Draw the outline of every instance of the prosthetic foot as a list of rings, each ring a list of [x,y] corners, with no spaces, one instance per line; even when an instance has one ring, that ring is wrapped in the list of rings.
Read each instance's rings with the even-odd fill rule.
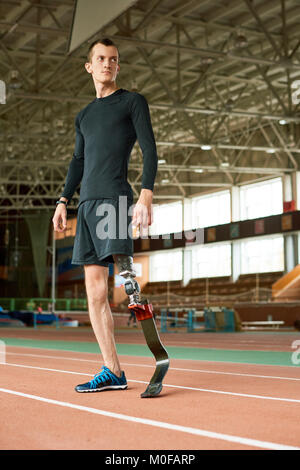
[[[142,303],[131,304],[127,307],[135,312],[136,317],[141,323],[144,335],[148,346],[155,358],[156,362],[156,369],[145,391],[141,395],[142,398],[148,398],[157,396],[162,391],[162,382],[166,374],[169,367],[169,358],[167,353],[160,340],[152,313],[152,305],[145,301]]]
[[[158,333],[155,322],[153,317],[152,306],[147,300],[141,300],[140,295],[140,286],[134,278],[136,274],[134,272],[132,266],[132,259],[130,256],[118,255],[114,257],[118,265],[120,275],[126,279],[124,286],[130,302],[128,308],[134,312],[138,321],[140,321],[147,344],[150,350],[154,356],[156,361],[156,369],[146,389],[141,395],[142,398],[149,398],[158,396],[162,389],[162,382],[169,368],[169,359],[168,354],[161,342]]]

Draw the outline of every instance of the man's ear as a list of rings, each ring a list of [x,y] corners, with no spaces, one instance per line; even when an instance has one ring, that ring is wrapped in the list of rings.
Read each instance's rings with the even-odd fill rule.
[[[85,68],[88,73],[92,73],[91,66],[90,62],[86,62],[85,64]]]

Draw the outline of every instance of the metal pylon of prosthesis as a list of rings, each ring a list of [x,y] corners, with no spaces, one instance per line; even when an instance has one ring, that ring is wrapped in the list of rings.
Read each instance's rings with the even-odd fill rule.
[[[140,297],[140,289],[139,285],[135,279],[133,279],[133,273],[129,271],[125,271],[119,274],[126,279],[124,286],[130,302],[128,306],[129,309],[134,311],[136,317],[141,323],[144,335],[148,346],[155,358],[156,362],[156,369],[145,391],[141,395],[142,398],[147,398],[156,397],[162,391],[162,382],[169,368],[169,357],[167,352],[161,342],[156,326],[153,315],[153,307],[146,299],[142,300]]]

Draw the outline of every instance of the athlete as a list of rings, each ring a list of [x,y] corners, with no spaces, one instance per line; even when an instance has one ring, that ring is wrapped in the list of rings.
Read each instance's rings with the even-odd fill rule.
[[[76,233],[73,250],[72,264],[83,265],[89,312],[92,327],[101,351],[104,364],[101,370],[88,382],[75,387],[76,392],[91,392],[112,389],[127,389],[126,375],[121,369],[115,343],[113,319],[108,300],[108,263],[115,263],[120,271],[128,275],[128,283],[135,288],[137,283],[133,279],[133,239],[130,235],[131,224],[145,230],[152,222],[151,211],[154,183],[157,170],[157,150],[147,101],[142,94],[117,87],[116,81],[120,68],[118,47],[109,39],[105,38],[95,41],[90,45],[85,69],[92,77],[96,92],[96,98],[78,113],[75,120],[76,137],[74,153],[70,163],[63,192],[56,204],[56,209],[52,220],[55,231],[61,232],[66,230],[67,216],[67,205],[81,182]],[[137,139],[143,153],[143,169],[140,195],[131,215],[129,210],[133,202],[132,188],[127,180],[127,172],[130,154]],[[119,223],[115,224],[113,232],[115,236],[105,238],[99,235],[101,220],[105,226],[106,214],[102,208],[113,209],[112,213],[124,220],[124,210],[121,217],[120,198],[127,201],[125,214],[127,235],[120,234]]]

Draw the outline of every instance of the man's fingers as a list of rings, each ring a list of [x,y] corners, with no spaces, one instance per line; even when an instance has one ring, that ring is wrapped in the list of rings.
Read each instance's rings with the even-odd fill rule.
[[[132,223],[134,226],[138,226],[140,225],[142,221],[141,216],[141,210],[140,205],[136,205],[134,209],[132,221]]]
[[[144,227],[147,227],[148,225],[148,211],[146,206],[143,206],[142,211],[142,223]]]
[[[58,232],[62,232],[63,230],[61,226],[59,225],[61,224],[55,224],[54,227],[54,231]]]
[[[134,208],[132,220],[132,225],[135,227],[139,226],[144,228],[144,229],[148,228],[149,225],[151,225],[153,219],[152,216],[152,207],[148,208],[146,205],[139,203],[138,202]]]
[[[52,220],[53,224],[54,231],[61,232],[65,231],[67,226],[67,221],[66,216],[62,215],[56,215],[58,216],[54,216]]]
[[[138,216],[136,215],[137,216],[133,217],[132,221],[132,225],[137,227],[138,226],[140,225],[140,221]]]
[[[53,224],[53,228],[55,232],[56,231],[58,230],[58,225],[57,220],[54,216],[52,220]]]
[[[62,218],[62,225],[64,229],[67,227],[67,220],[65,215],[63,215]]]

